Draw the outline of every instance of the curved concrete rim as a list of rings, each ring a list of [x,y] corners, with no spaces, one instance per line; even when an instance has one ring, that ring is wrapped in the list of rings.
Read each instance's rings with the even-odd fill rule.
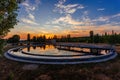
[[[42,58],[38,58],[32,57],[34,58],[30,57],[32,58],[28,57],[24,57],[18,56],[12,54],[11,51],[17,49],[21,49],[21,47],[17,48],[13,48],[7,51],[4,55],[5,57],[11,60],[22,62],[32,63],[43,64],[75,64],[88,63],[92,63],[103,62],[113,59],[117,56],[117,53],[113,51],[109,51],[111,52],[105,55],[95,56],[97,57],[86,58],[86,59],[85,61],[83,57],[83,61],[82,58],[73,59],[75,58],[67,59],[52,59],[52,57],[44,59]],[[50,60],[52,61],[49,61]],[[60,61],[61,60],[63,61]]]

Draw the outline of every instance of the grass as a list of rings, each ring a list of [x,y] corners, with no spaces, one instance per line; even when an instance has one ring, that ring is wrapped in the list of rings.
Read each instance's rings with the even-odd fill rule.
[[[27,64],[28,63],[22,63],[14,61],[9,60],[4,57],[0,57],[0,80],[120,80],[120,46],[116,46],[116,48],[118,55],[114,60],[106,61],[108,62],[96,63],[83,64],[71,65],[45,65],[39,64],[39,67],[37,69],[33,70],[25,70],[24,71],[23,66]],[[8,47],[3,50],[6,51],[10,48],[12,47]]]

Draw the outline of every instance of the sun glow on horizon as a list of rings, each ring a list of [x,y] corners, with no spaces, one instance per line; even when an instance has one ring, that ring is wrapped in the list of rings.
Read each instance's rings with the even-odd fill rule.
[[[38,36],[45,35],[46,37],[47,38],[52,37],[55,35],[59,36],[57,37],[65,36],[69,34],[72,36],[70,37],[76,37],[89,36],[89,31],[93,30],[95,34],[103,34],[106,32],[111,35],[111,31],[114,30],[114,32],[119,33],[120,33],[120,4],[119,6],[120,1],[118,0],[111,0],[108,6],[108,1],[102,0],[100,1],[96,0],[93,2],[92,2],[89,0],[26,0],[18,6],[20,7],[19,11],[18,16],[19,23],[14,27],[16,28],[12,29],[11,30],[5,38],[8,38],[15,34],[16,34],[20,35],[21,39],[27,39],[27,34],[30,33],[32,39],[33,36]],[[48,4],[49,3],[51,4]]]
[[[27,33],[18,34],[16,35],[20,35],[20,39],[22,40],[26,40],[27,39],[27,35],[30,34],[30,36],[31,40],[34,36],[36,37],[45,36],[46,38],[47,39],[52,38],[56,35],[58,37],[56,38],[61,38],[62,36],[67,37],[65,36],[70,35],[72,37],[82,37],[89,36],[89,34],[90,30],[85,30],[87,31],[65,31],[65,32],[61,34],[50,34],[52,33],[48,34],[49,33],[45,34],[39,34],[35,33],[37,34],[31,33],[29,33],[25,32]],[[110,34],[112,34],[112,30],[107,32],[103,30],[98,30],[94,31],[94,34],[104,35],[105,33]],[[14,34],[9,33],[6,37],[5,35],[5,39],[7,39],[13,36],[14,35],[16,34],[12,33]],[[115,33],[120,34],[120,32],[114,31]]]

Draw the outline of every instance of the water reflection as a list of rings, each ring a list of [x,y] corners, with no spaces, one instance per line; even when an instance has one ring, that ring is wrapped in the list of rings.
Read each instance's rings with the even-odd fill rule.
[[[36,45],[38,46],[28,46],[28,47],[23,49],[24,52],[28,52],[33,54],[37,54],[52,55],[74,55],[83,54],[81,55],[86,54],[86,55],[89,54],[90,56],[90,54],[94,55],[93,54],[97,55],[95,54],[104,54],[108,53],[108,50],[103,50],[91,49],[83,48],[69,47],[62,47],[64,46],[60,47],[51,45],[38,45],[40,46]]]
[[[52,45],[40,45],[38,46],[28,46],[28,47],[23,49],[22,51],[24,52],[28,52],[34,54],[38,54],[51,55],[73,55],[76,54],[74,55],[78,54],[82,54],[78,52],[71,52],[70,50],[66,51],[68,50],[61,50]]]
[[[33,46],[34,51],[36,48],[36,46]]]
[[[28,52],[30,52],[30,46],[28,46],[27,49]]]

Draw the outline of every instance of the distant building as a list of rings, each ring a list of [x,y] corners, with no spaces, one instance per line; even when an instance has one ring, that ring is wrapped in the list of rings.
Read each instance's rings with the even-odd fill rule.
[[[90,33],[90,42],[93,43],[94,41],[94,32],[92,31],[90,31],[89,35]]]
[[[27,41],[30,41],[30,34],[28,33],[27,37]]]

